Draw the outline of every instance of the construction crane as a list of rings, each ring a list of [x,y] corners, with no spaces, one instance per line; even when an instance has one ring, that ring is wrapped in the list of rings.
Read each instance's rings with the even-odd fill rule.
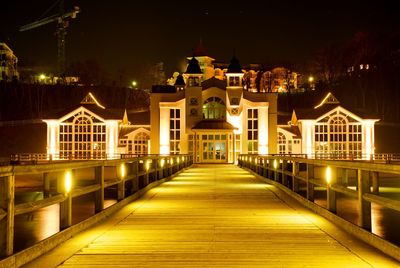
[[[57,0],[45,13],[49,12],[52,9],[59,3],[59,11],[57,14],[41,19],[29,24],[20,27],[19,31],[22,32],[30,30],[53,22],[57,22],[57,28],[56,32],[57,40],[57,54],[58,74],[60,78],[65,77],[65,65],[66,61],[65,52],[65,48],[67,29],[69,25],[69,20],[76,18],[76,15],[80,12],[80,8],[75,6],[71,11],[64,13],[64,0]]]

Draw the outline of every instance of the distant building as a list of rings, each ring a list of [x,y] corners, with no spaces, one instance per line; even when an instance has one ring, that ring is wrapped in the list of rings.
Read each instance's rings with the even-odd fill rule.
[[[332,159],[369,159],[375,152],[375,142],[374,124],[380,120],[368,115],[361,116],[356,114],[341,106],[339,101],[329,92],[322,101],[313,108],[305,109],[294,109],[291,117],[289,121],[285,122],[280,121],[278,128],[278,153],[283,154],[305,154],[309,157]]]
[[[13,79],[17,79],[19,78],[19,74],[17,68],[18,58],[15,56],[13,51],[4,43],[0,43],[0,80],[7,81],[12,81]]]
[[[154,86],[150,97],[151,101],[151,154],[194,154],[196,163],[234,163],[240,153],[263,154],[276,153],[277,115],[277,94],[269,92],[259,92],[255,90],[244,89],[243,82],[244,73],[238,59],[233,56],[227,69],[222,72],[212,72],[212,58],[205,55],[190,58],[186,73],[177,77],[175,86]],[[216,74],[224,79],[219,79],[213,74]]]

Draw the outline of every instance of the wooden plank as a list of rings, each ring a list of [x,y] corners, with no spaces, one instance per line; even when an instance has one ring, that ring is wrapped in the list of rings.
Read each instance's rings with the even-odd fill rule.
[[[67,198],[62,194],[57,194],[57,195],[47,198],[33,202],[25,203],[16,205],[15,208],[15,215],[18,215],[32,212],[39,209],[56,204],[64,201]]]
[[[389,198],[381,197],[383,196],[378,196],[374,194],[369,193],[365,193],[364,192],[363,197],[366,201],[378,204],[384,207],[392,209],[398,211],[400,211],[400,201]]]
[[[71,192],[73,198],[76,197],[80,196],[97,191],[102,188],[100,184],[94,184],[96,185],[92,185],[81,187],[76,187],[72,190],[72,194]]]
[[[264,184],[256,180],[245,171],[231,165],[202,165],[183,172],[174,179],[159,186],[151,197],[138,201],[142,203],[133,209],[130,215],[122,218],[121,222],[108,229],[88,245],[66,260],[61,267],[240,267],[297,267],[305,264],[309,267],[371,267],[368,263],[311,222],[300,213],[282,201]]]

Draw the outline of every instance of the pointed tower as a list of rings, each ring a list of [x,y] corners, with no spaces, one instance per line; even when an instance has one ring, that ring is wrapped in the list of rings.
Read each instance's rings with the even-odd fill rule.
[[[203,74],[200,68],[198,60],[193,56],[189,61],[186,72],[185,72],[184,76],[186,80],[186,83],[188,87],[200,87],[201,85]]]
[[[242,79],[244,74],[242,70],[242,68],[238,59],[234,56],[233,56],[228,67],[228,69],[226,73],[227,81],[227,87],[242,87]]]
[[[177,77],[174,85],[178,93],[178,91],[183,91],[185,89],[185,85],[186,85],[183,77],[180,73]]]
[[[202,40],[200,40],[199,44],[193,52],[193,57],[195,57],[197,61],[198,60],[201,71],[203,74],[203,81],[209,79],[213,77],[215,72],[214,69],[213,61],[215,61],[215,59],[209,56],[206,49],[203,45]],[[188,57],[189,61],[190,57]]]

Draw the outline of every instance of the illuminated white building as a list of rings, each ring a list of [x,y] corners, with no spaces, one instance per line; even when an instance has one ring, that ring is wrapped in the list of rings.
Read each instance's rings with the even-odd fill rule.
[[[0,80],[10,81],[13,79],[18,79],[19,75],[17,69],[18,58],[15,56],[13,51],[4,43],[0,43]]]
[[[368,159],[375,153],[374,136],[374,126],[378,119],[372,118],[367,116],[363,118],[341,106],[338,100],[329,92],[322,101],[314,107],[309,109],[294,109],[291,119],[287,124],[278,125],[278,153],[285,154],[307,154],[308,157],[338,159]]]
[[[62,112],[54,116],[55,118],[42,120],[47,124],[47,155],[53,159],[102,159],[119,158],[121,154],[148,154],[149,132],[149,126],[145,124],[135,125],[130,124],[126,111],[122,109],[116,110],[107,109],[97,100],[93,94],[88,93],[78,106],[65,112]]]
[[[153,86],[151,98],[151,154],[194,154],[195,162],[202,163],[212,162],[231,163],[235,162],[239,153],[261,154],[276,153],[277,117],[277,93],[255,92],[243,89],[242,80],[244,74],[238,60],[233,57],[226,71],[214,76],[210,70],[213,59],[207,56],[191,57],[185,73],[177,78],[174,86]]]

